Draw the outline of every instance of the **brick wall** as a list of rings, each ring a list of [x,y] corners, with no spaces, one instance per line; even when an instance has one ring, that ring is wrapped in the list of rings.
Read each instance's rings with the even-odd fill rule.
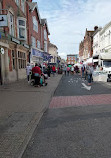
[[[21,7],[20,5],[19,7],[18,7],[14,0],[3,0],[3,9],[9,9],[7,10],[11,9],[13,11],[14,15],[14,21],[15,33],[15,37],[17,37],[17,17],[20,16],[26,18],[26,15],[22,12]],[[10,28],[6,27],[4,29],[7,35],[9,33],[9,29]],[[7,11],[3,11],[3,14],[7,14],[9,12]],[[20,4],[21,6],[21,1],[20,0]],[[26,3],[25,4],[26,6]]]
[[[12,71],[12,61],[11,50],[9,48],[8,52],[9,64],[9,71]]]

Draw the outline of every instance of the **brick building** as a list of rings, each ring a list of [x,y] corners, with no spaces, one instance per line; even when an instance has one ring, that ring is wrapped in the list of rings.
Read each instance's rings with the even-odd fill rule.
[[[73,65],[77,63],[78,55],[76,54],[71,54],[67,55],[67,64],[69,64]]]
[[[27,32],[26,5],[26,1],[22,0],[18,1],[19,0],[2,0],[0,3],[0,12],[2,18],[2,15],[7,15],[7,19],[8,23],[7,26],[3,27],[0,27],[0,32],[1,36],[0,41],[0,46],[4,51],[4,53],[2,55],[0,52],[0,79],[3,83],[8,82],[14,81],[20,79],[22,79],[26,77],[26,69],[25,71],[29,49],[28,43]]]
[[[80,45],[79,43],[79,56],[81,62],[83,59],[84,46],[84,41],[81,41]]]
[[[43,61],[45,58],[45,57],[49,55],[48,52],[48,35],[50,34],[48,28],[47,20],[45,19],[41,19],[40,16],[37,4],[36,2],[32,2],[32,0],[29,0],[27,3],[27,13],[28,29],[28,39],[30,47],[30,62],[33,63],[43,63]]]
[[[45,19],[41,19],[37,5],[37,3],[33,3],[32,0],[4,0],[0,1],[0,19],[3,23],[2,19],[5,19],[6,24],[2,26],[0,21],[0,49],[1,47],[4,53],[0,54],[0,82],[4,83],[8,82],[17,81],[15,80],[26,78],[26,69],[27,61],[30,61],[34,63],[36,62],[41,63],[49,57],[48,50],[48,44],[49,40],[48,35],[50,34],[48,29],[47,20]]]
[[[93,53],[93,35],[97,28],[98,28],[96,25],[94,28],[94,31],[88,31],[86,28],[85,37],[84,35],[84,40],[82,41],[81,42],[79,46],[79,55],[80,61],[83,61],[84,59],[84,61],[91,57],[92,57]]]

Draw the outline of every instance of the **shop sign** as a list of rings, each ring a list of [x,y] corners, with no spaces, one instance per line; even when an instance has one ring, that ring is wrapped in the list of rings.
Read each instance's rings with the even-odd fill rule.
[[[0,15],[0,27],[8,26],[8,24],[7,15]]]
[[[32,55],[35,56],[39,57],[43,57],[43,52],[40,51],[35,49],[32,49]]]
[[[23,44],[23,46],[29,49],[29,45],[25,44]]]
[[[20,44],[20,41],[15,38],[12,37],[11,40],[16,43],[19,44]]]

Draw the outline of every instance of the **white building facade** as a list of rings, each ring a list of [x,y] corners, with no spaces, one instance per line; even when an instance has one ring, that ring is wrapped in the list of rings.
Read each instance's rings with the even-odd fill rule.
[[[105,63],[107,64],[105,65],[110,64],[111,58],[111,22],[110,22],[102,28],[98,28],[96,32],[94,33],[93,38],[93,59],[98,59],[98,64],[101,66],[104,66],[104,64]],[[101,61],[103,61],[104,62],[103,65],[101,65]]]

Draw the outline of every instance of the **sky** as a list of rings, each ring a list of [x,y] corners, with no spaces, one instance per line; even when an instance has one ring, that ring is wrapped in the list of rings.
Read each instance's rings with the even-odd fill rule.
[[[96,26],[102,27],[111,21],[111,0],[33,0],[33,2],[37,2],[41,18],[46,18],[47,20],[50,34],[49,38],[51,43],[55,44],[58,48],[58,52],[59,54],[62,58],[66,59],[67,54],[78,54],[79,52],[79,44],[84,38],[86,28],[89,30],[93,30],[95,25]]]

